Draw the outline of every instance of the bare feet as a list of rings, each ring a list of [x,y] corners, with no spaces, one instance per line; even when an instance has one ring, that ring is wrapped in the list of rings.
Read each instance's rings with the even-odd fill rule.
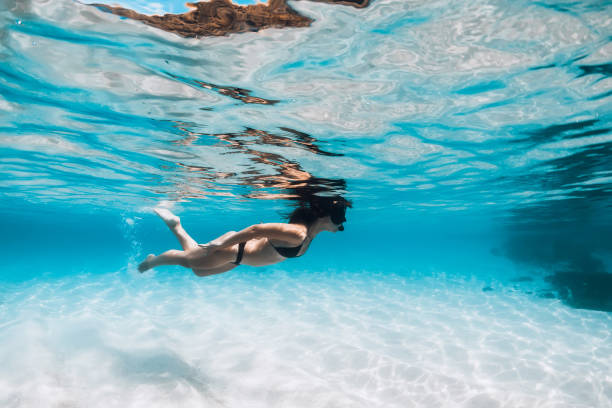
[[[166,224],[169,228],[173,228],[180,223],[180,218],[167,209],[163,208],[155,208],[154,211]]]
[[[152,268],[152,266],[150,266],[150,261],[156,256],[153,254],[149,254],[143,262],[139,264],[138,269],[140,273],[142,273]]]

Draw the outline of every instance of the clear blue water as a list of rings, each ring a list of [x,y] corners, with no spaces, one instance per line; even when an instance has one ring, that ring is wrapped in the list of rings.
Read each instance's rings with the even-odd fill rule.
[[[303,1],[291,5],[316,21],[309,27],[188,40],[69,0],[0,2],[0,211],[4,232],[0,238],[0,405],[8,407],[182,406],[241,407],[612,407],[612,283],[611,194],[612,188],[612,5],[601,1],[375,1],[365,10]],[[164,267],[141,275],[134,269],[143,256],[179,246],[151,209],[162,202],[181,216],[186,229],[201,242],[253,223],[281,221],[293,195],[309,188],[343,195],[353,201],[343,233],[319,235],[305,256],[262,269],[243,266],[225,274],[202,279],[179,267]],[[142,12],[183,12],[181,3],[119,2]]]

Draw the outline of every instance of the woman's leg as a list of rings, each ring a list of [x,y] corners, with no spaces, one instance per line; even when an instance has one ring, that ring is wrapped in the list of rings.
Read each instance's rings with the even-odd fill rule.
[[[151,254],[139,265],[138,270],[142,272],[160,265],[180,265],[184,267],[201,270],[215,269],[226,266],[235,260],[238,250],[238,245],[234,245],[233,247],[218,249],[211,253],[208,253],[207,249],[199,247],[183,251],[177,250],[169,250],[157,256]]]
[[[153,211],[165,222],[168,227],[174,234],[180,243],[183,250],[187,250],[195,248],[199,245],[197,243],[193,238],[188,235],[181,225],[180,218],[172,213],[168,210],[164,208],[157,208]]]
[[[188,259],[186,255],[186,251],[173,250],[169,250],[157,256],[152,254],[148,255],[146,259],[138,267],[138,269],[141,273],[149,269],[162,265],[180,265],[185,267],[189,267]]]
[[[196,270],[201,271],[205,270],[211,272],[207,274],[221,273],[231,269],[237,265],[230,263],[235,259],[238,248],[238,245],[208,253],[206,249],[199,247],[196,241],[187,234],[180,222],[180,218],[164,208],[157,208],[153,210],[163,220],[179,241],[184,251],[174,250],[169,250],[157,256],[151,254],[139,265],[138,270],[142,272],[160,265],[179,265]],[[229,235],[234,234],[236,231],[230,231],[216,239],[222,239]],[[212,272],[222,268],[227,268],[216,272]]]
[[[157,208],[153,211],[165,222],[168,227],[174,234],[180,243],[182,248],[186,251],[190,249],[196,248],[198,245],[196,241],[190,236],[186,232],[183,228],[179,217],[175,215],[168,210],[163,208]],[[221,236],[216,240],[221,240],[225,238],[230,235],[235,233],[235,231],[229,231]]]
[[[226,267],[230,264],[236,266],[232,263],[236,260],[239,245],[233,245],[231,247],[216,249],[208,253],[208,249],[199,247],[196,249],[188,251],[186,255],[188,261],[189,267],[195,270],[208,270]]]

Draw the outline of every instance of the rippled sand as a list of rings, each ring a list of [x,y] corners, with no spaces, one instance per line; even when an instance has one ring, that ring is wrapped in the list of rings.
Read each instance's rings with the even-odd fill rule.
[[[4,407],[170,407],[487,407],[612,407],[612,338],[612,316],[608,313],[571,309],[552,299],[544,299],[505,289],[482,291],[483,283],[474,278],[466,280],[424,276],[415,272],[399,275],[382,272],[347,273],[338,271],[289,274],[279,270],[259,272],[247,269],[237,273],[204,279],[170,273],[133,276],[124,272],[99,276],[86,275],[45,282],[8,285],[1,287],[0,322],[0,405]]]

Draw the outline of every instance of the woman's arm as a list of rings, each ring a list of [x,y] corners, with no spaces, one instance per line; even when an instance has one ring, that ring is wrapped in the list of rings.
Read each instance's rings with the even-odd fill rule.
[[[232,233],[228,233],[204,245],[210,247],[223,248],[251,240],[252,239],[265,237],[267,238],[286,242],[291,245],[298,245],[302,243],[306,237],[307,230],[305,226],[296,224],[276,223],[268,223],[264,224],[256,224],[248,227],[240,231]]]

